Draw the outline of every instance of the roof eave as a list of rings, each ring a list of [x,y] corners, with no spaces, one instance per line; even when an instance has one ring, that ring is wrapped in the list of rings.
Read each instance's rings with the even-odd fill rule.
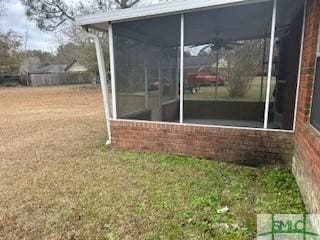
[[[101,13],[82,16],[76,17],[76,24],[80,26],[91,26],[100,29],[102,28],[107,31],[107,27],[110,22],[116,22],[147,18],[155,17],[160,16],[171,15],[180,13],[191,12],[203,9],[216,8],[238,5],[245,4],[262,2],[271,1],[271,0],[209,0],[188,0],[184,1],[179,1],[167,3],[156,4],[147,6],[130,8],[126,9],[120,9],[105,13]],[[103,27],[99,27],[99,25],[104,24]]]

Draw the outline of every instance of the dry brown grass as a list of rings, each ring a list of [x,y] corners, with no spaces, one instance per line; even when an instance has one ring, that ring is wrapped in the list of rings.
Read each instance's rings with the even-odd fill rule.
[[[255,212],[300,212],[305,210],[291,172],[284,170],[263,170],[190,158],[147,153],[115,152],[104,147],[106,133],[100,91],[94,88],[74,86],[31,88],[0,88],[0,239],[10,240],[15,239],[122,239],[233,239],[238,240],[253,239],[255,228]],[[226,206],[231,210],[225,214],[217,214],[216,210]],[[235,223],[238,228],[232,228]]]
[[[105,131],[102,102],[99,89],[91,89],[74,86],[66,87],[32,88],[0,88],[0,217],[0,238],[13,239],[17,236],[22,237],[35,236],[42,232],[43,225],[48,220],[46,215],[50,215],[55,209],[65,205],[72,204],[70,198],[76,197],[83,185],[83,169],[78,169],[76,165],[85,157],[93,153],[92,146],[100,144]],[[55,207],[50,209],[50,205]]]

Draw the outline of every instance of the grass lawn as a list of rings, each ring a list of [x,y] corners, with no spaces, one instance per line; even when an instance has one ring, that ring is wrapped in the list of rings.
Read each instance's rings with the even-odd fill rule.
[[[101,96],[99,90],[89,87],[69,86],[65,87],[31,88],[20,88],[0,89],[0,194],[0,239],[238,239],[254,239],[256,228],[256,213],[301,213],[305,211],[297,186],[290,171],[285,169],[260,169],[210,161],[202,159],[125,151],[114,151],[105,147],[105,128]],[[229,211],[220,215],[217,210],[228,207]]]
[[[260,77],[256,77],[252,82],[248,91],[245,95],[246,96],[234,98],[230,97],[229,92],[227,88],[227,86],[218,86],[217,97],[218,100],[231,101],[229,100],[238,101],[260,101],[261,78]],[[184,95],[184,99],[187,100],[215,100],[215,86],[201,86],[199,92],[195,94],[191,94],[189,93]],[[264,81],[264,85],[262,95],[263,102],[265,101],[266,93],[266,83],[267,79],[265,76]],[[271,86],[271,95],[270,99],[272,100],[272,94],[274,90],[275,86],[275,79],[272,79]]]

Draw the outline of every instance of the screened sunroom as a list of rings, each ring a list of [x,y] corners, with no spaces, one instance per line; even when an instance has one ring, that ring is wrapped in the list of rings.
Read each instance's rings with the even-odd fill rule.
[[[105,104],[107,109],[110,105],[112,119],[124,119],[211,126],[228,126],[246,128],[254,128],[294,130],[298,79],[301,60],[300,55],[304,10],[304,0],[215,0],[179,1],[169,3],[114,11],[109,13],[84,16],[77,19],[78,24],[83,26],[89,31],[108,31],[110,52],[111,97],[106,91]]]

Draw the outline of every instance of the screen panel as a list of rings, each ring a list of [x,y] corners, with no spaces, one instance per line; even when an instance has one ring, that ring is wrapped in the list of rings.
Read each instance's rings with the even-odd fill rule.
[[[174,122],[178,121],[179,111],[179,102],[178,85],[180,76],[179,71],[180,61],[179,57],[180,51],[180,15],[175,16],[162,17],[118,23],[113,24],[114,41],[115,73],[117,108],[118,117],[124,119],[148,120],[153,121],[167,121]]]
[[[264,123],[270,45],[272,13],[272,1],[262,2],[200,11],[184,14],[185,26],[184,62],[183,77],[184,87],[183,92],[184,102],[183,123],[262,128]],[[114,40],[117,110],[119,118],[126,119],[179,122],[180,48],[181,15],[176,15],[117,23],[113,24],[114,34]],[[277,129],[292,129],[294,117],[295,99],[299,61],[299,54],[292,55],[288,53],[299,53],[302,21],[303,0],[298,0],[291,4],[289,0],[278,1],[277,12],[274,55],[272,59],[272,73],[270,91],[268,128]]]
[[[263,127],[268,61],[271,31],[272,7],[272,2],[261,3],[223,8],[185,14],[184,80],[184,122],[188,123],[259,128]]]

